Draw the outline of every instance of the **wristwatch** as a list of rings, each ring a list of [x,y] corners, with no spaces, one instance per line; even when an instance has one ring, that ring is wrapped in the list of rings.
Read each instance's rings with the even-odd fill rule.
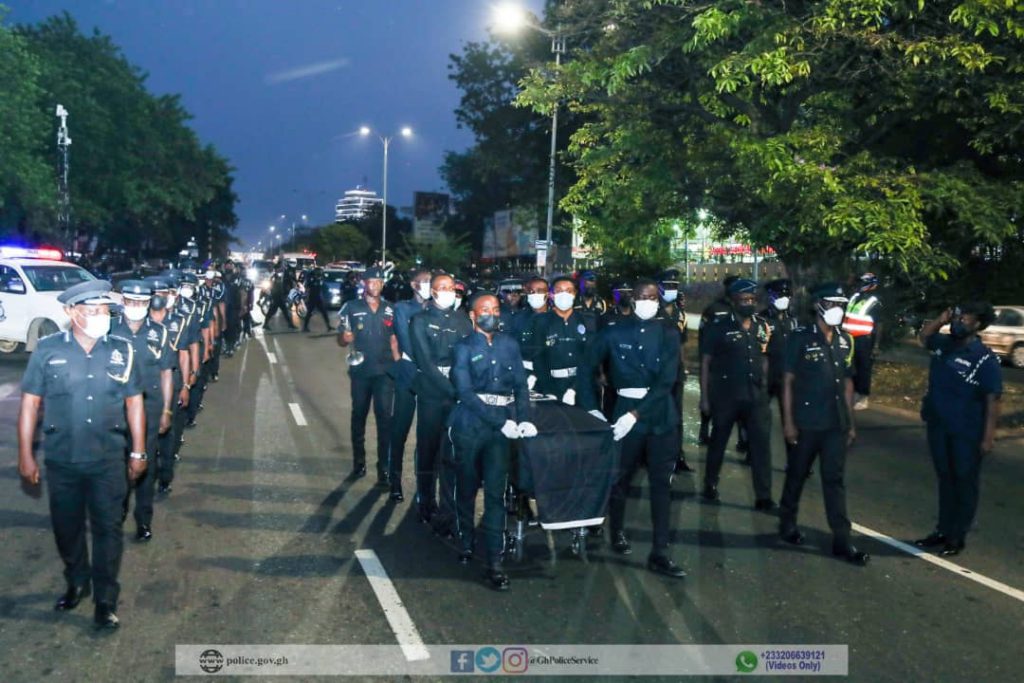
[[[136,460],[145,462],[148,459],[146,453],[142,452],[130,452],[128,457],[132,460]]]

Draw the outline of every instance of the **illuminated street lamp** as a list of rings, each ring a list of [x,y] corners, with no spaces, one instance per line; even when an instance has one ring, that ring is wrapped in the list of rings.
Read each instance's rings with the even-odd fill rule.
[[[389,146],[394,136],[378,136],[383,145],[383,183],[382,232],[382,239],[381,264],[382,268],[386,262],[386,246],[387,212],[388,168]],[[413,131],[411,127],[405,126],[399,130],[398,134],[402,137],[409,138],[413,136]],[[373,131],[369,126],[362,126],[359,130],[359,134],[364,137],[371,135]]]

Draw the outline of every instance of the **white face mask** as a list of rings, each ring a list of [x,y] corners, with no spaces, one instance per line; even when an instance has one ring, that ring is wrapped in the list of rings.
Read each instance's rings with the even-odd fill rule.
[[[547,301],[547,295],[543,293],[532,293],[527,296],[528,303],[533,309],[538,310],[544,307]]]
[[[820,303],[818,306],[818,311],[827,325],[834,327],[838,326],[842,323],[845,316],[845,310],[841,307],[836,306],[823,311],[823,309]]]
[[[444,309],[452,308],[452,306],[456,304],[456,294],[452,291],[435,292],[434,299],[436,304],[439,308]]]
[[[421,282],[417,288],[417,292],[420,297],[425,300],[429,300],[431,293],[431,287],[429,282]]]
[[[463,300],[462,298],[456,297],[454,305],[455,310],[456,309],[460,308]]]
[[[634,306],[636,315],[642,320],[649,320],[655,317],[659,309],[659,302],[652,300],[640,300],[635,302]]]
[[[124,305],[123,312],[126,319],[132,322],[138,322],[144,320],[148,312],[148,307]]]
[[[784,311],[788,310],[790,302],[790,297],[778,297],[773,303],[775,308],[780,311]]]
[[[190,286],[182,286],[179,291],[180,295],[190,300],[194,295],[194,289]]]
[[[674,289],[665,289],[663,297],[666,302],[673,302],[677,300],[678,294],[678,290]]]
[[[167,297],[167,308],[172,309],[176,302],[176,296],[170,293]]]
[[[559,292],[554,295],[554,304],[560,311],[567,311],[572,309],[575,299],[574,294],[567,292]]]
[[[93,316],[80,316],[85,318],[85,325],[78,324],[76,317],[76,323],[85,334],[91,338],[98,339],[104,336],[109,332],[110,324],[110,317],[107,313]]]

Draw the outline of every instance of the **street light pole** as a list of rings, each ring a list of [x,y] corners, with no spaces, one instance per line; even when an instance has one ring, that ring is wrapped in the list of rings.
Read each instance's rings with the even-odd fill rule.
[[[557,140],[558,114],[558,103],[555,102],[552,115],[548,189],[545,245],[543,250],[538,250],[537,259],[538,269],[546,275],[552,272],[548,252],[552,247],[555,192]],[[555,56],[556,69],[561,65],[561,56],[565,51],[565,38],[559,26],[557,31],[552,34],[552,51]],[[540,262],[543,257],[543,264]]]
[[[386,245],[387,223],[387,202],[388,180],[388,168],[389,148],[391,137],[382,137],[384,154],[383,159],[383,195],[382,218],[382,238],[381,267],[384,268],[386,261]]]

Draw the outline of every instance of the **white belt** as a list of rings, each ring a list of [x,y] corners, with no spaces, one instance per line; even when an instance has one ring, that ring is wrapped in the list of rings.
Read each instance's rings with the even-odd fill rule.
[[[551,377],[561,379],[575,377],[577,373],[577,367],[569,367],[571,368],[555,369],[551,370],[550,373]]]
[[[623,397],[633,399],[643,399],[647,394],[649,390],[648,388],[623,388],[621,389],[617,389],[617,394]]]
[[[411,362],[413,362],[413,360],[406,352],[402,352],[401,357],[404,360]]]
[[[523,363],[523,367],[527,370],[533,371],[534,367],[534,365],[532,361],[525,361],[524,359]]]
[[[496,394],[477,394],[477,397],[483,402],[488,405],[503,407],[506,406],[511,405],[515,400],[513,396],[500,395]]]
[[[437,366],[438,371],[442,373],[446,378],[450,378],[451,366]]]

